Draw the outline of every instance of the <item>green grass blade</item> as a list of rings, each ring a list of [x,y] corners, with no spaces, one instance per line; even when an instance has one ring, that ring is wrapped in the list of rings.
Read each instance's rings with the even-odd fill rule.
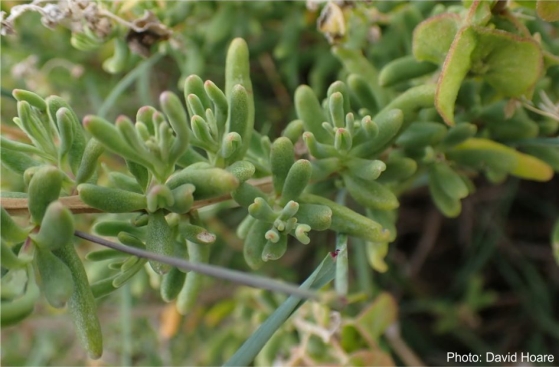
[[[112,107],[115,103],[120,95],[124,93],[128,87],[138,79],[142,74],[147,73],[151,66],[160,60],[164,55],[160,53],[157,53],[142,62],[119,81],[119,82],[111,91],[108,97],[104,101],[98,110],[97,115],[106,118],[107,114]]]
[[[290,296],[283,304],[278,307],[268,319],[256,330],[223,366],[248,366],[272,336],[305,301],[295,296]],[[336,266],[334,258],[329,254],[301,286],[302,289],[318,289],[334,279],[336,271]]]

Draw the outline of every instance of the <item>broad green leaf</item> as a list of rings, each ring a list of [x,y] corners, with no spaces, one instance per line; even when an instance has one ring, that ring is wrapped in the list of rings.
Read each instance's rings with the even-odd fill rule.
[[[478,40],[477,45],[470,56],[472,61],[471,68],[473,73],[480,75],[495,89],[507,97],[519,97],[530,92],[541,75],[543,67],[543,57],[541,49],[537,42],[531,38],[521,37],[504,31],[478,27],[474,27],[475,34]]]
[[[492,2],[484,0],[474,0],[471,5],[465,21],[466,24],[471,25],[478,25],[482,26],[487,24],[487,22],[491,19],[492,15],[491,10],[491,4]]]
[[[413,35],[413,54],[418,61],[430,61],[438,64],[442,64],[449,50],[454,38],[460,27],[460,17],[456,14],[445,13],[428,19],[419,24],[415,29]]]
[[[437,89],[435,99],[435,105],[439,113],[448,125],[454,125],[454,106],[461,84],[471,67],[471,55],[475,48],[477,43],[476,34],[472,27],[465,27],[460,30],[453,41],[449,52],[444,62],[442,71],[438,81]]]

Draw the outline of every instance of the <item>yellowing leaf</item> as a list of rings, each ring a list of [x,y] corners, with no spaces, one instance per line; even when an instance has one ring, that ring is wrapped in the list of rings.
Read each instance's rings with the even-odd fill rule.
[[[362,350],[352,353],[349,357],[348,365],[355,366],[394,366],[395,364],[391,356],[387,353],[379,349],[372,351]]]
[[[385,272],[388,270],[388,266],[384,260],[386,256],[388,251],[389,243],[387,242],[367,242],[366,245],[367,246],[366,250],[367,256],[369,263],[373,269],[379,272]]]
[[[513,170],[509,173],[520,178],[537,181],[549,181],[553,176],[553,168],[549,165],[541,160],[535,157],[522,153],[515,151],[517,158],[517,163]]]
[[[390,325],[396,321],[398,311],[397,304],[393,297],[388,293],[381,293],[374,301],[371,305],[361,312],[354,321],[354,325],[364,339],[372,346],[376,345],[379,338]]]
[[[536,9],[539,17],[549,22],[559,21],[559,2],[551,0],[539,0],[537,2]]]
[[[535,157],[522,153],[502,144],[486,139],[476,138],[472,138],[458,145],[451,151],[447,152],[448,157],[464,164],[472,164],[474,160],[483,159],[490,160],[486,162],[489,167],[510,173],[512,175],[525,179],[537,181],[547,181],[551,179],[553,175],[553,169],[550,165]],[[499,167],[493,161],[496,157],[504,163]],[[468,155],[471,155],[472,161],[467,161]]]

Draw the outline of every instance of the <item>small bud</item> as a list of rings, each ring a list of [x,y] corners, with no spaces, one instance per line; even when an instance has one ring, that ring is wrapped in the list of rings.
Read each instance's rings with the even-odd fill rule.
[[[248,209],[249,214],[255,218],[266,222],[273,223],[277,217],[277,215],[272,209],[265,199],[261,198],[262,197],[258,197],[254,199],[254,203],[249,206]]]
[[[299,209],[299,205],[297,202],[293,201],[288,201],[290,202],[286,203],[279,216],[278,219],[285,221],[292,217],[297,213]]]
[[[161,184],[157,184],[150,189],[146,196],[147,206],[147,210],[152,213],[156,211],[161,208],[171,207],[174,203],[174,198],[170,189],[166,186]]]
[[[368,139],[373,139],[378,135],[379,129],[377,124],[372,120],[370,116],[366,115],[368,116],[363,117],[361,121],[360,128],[364,131]]]
[[[241,136],[237,132],[233,132],[226,134],[223,138],[220,154],[225,158],[229,158],[233,156],[237,152],[241,149],[243,144]]]
[[[278,231],[274,228],[268,230],[265,235],[264,237],[269,241],[273,243],[277,243],[279,241],[280,237],[280,235]]]
[[[348,153],[352,146],[352,137],[348,130],[344,128],[338,128],[335,133],[334,146],[340,153]]]
[[[276,260],[282,257],[285,253],[287,249],[287,245],[288,235],[284,234],[279,235],[275,242],[268,240],[265,245],[262,252],[262,260],[266,262],[270,260]]]
[[[320,143],[316,140],[314,135],[308,131],[303,134],[303,139],[309,151],[312,156],[318,159],[322,159],[327,158],[336,157],[340,156],[338,152],[333,146]]]
[[[305,245],[310,243],[310,239],[306,233],[310,232],[311,228],[309,225],[305,224],[298,224],[295,230],[295,236],[301,243],[305,244]]]

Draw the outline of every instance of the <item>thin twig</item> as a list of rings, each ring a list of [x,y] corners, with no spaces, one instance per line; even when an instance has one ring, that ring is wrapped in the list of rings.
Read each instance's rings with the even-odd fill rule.
[[[82,201],[78,195],[74,195],[72,196],[60,197],[59,201],[64,205],[70,209],[72,213],[76,214],[101,213],[104,211],[90,207]],[[28,198],[0,198],[0,204],[10,215],[24,215],[28,213]],[[192,207],[192,210],[201,208],[213,204],[231,199],[231,195],[224,195],[219,197],[208,199],[195,201]],[[268,193],[272,191],[272,182],[271,177],[265,177],[265,178],[250,180],[247,182],[263,191]]]
[[[401,360],[403,361],[406,366],[427,366],[417,355],[406,343],[402,338],[400,332],[400,327],[398,322],[395,322],[386,329],[385,334],[388,343]]]
[[[416,250],[412,256],[409,265],[407,273],[409,277],[412,277],[418,273],[435,243],[440,231],[442,222],[442,217],[438,210],[432,209],[428,214],[425,222],[423,234],[420,240]]]
[[[317,293],[309,290],[299,288],[298,286],[282,282],[252,274],[248,274],[238,271],[202,263],[198,263],[153,253],[138,248],[126,246],[112,241],[80,231],[75,231],[74,235],[80,238],[135,256],[167,264],[187,271],[191,271],[241,284],[252,287],[285,293],[291,295],[307,299],[318,299]]]
[[[290,108],[291,102],[291,98],[289,93],[286,88],[281,81],[281,77],[278,72],[275,64],[273,59],[269,53],[264,53],[259,57],[259,61],[267,77],[271,84],[273,90],[282,108],[286,109]]]

